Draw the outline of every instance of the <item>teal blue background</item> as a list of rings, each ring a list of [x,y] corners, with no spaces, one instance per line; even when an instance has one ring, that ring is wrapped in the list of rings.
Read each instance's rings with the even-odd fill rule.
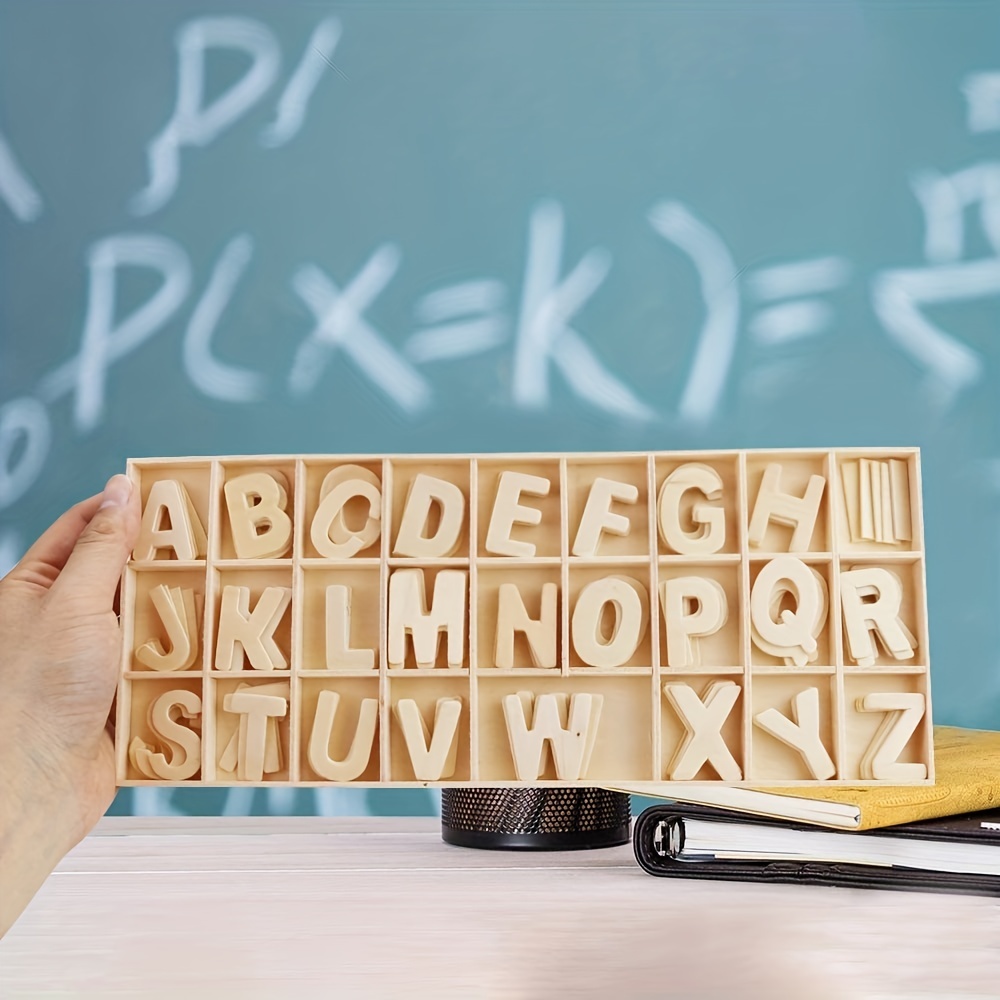
[[[749,2],[745,3],[233,3],[3,0],[0,4],[0,132],[42,201],[38,218],[20,222],[0,197],[0,407],[38,399],[51,435],[29,484],[0,511],[0,552],[7,566],[66,505],[95,490],[131,456],[183,454],[638,449],[899,444],[923,448],[935,719],[945,723],[1000,727],[1000,289],[939,301],[924,310],[927,321],[974,352],[977,376],[950,393],[876,314],[873,291],[890,270],[935,268],[924,247],[926,218],[914,186],[917,178],[1000,164],[1000,130],[971,130],[963,84],[971,73],[1000,72],[1000,3]],[[429,388],[428,406],[413,414],[400,409],[341,352],[330,356],[309,393],[296,396],[288,382],[296,353],[315,321],[292,282],[297,269],[312,262],[342,289],[386,243],[398,247],[399,267],[364,315],[399,353],[421,325],[417,303],[429,292],[481,278],[500,283],[502,340],[480,354],[412,364]],[[107,237],[138,232],[170,239],[189,258],[193,284],[183,303],[149,339],[108,371],[104,409],[96,426],[84,430],[73,419],[73,393],[44,399],[44,376],[79,351],[88,301],[87,250]],[[283,57],[276,81],[258,102],[203,148],[182,149],[178,189],[161,209],[138,217],[129,202],[149,181],[145,147],[171,118],[178,82],[176,32],[204,15],[249,17],[271,33]],[[597,247],[608,273],[568,321],[593,357],[649,411],[643,419],[624,417],[604,394],[581,392],[549,365],[547,397],[535,408],[519,402],[515,369],[532,215],[547,208],[565,221],[559,281]],[[692,257],[654,230],[649,213],[666,201],[680,205],[727,249],[733,274],[720,293],[738,302],[735,349],[720,401],[701,422],[679,411],[708,307]],[[214,331],[214,356],[265,377],[263,397],[252,403],[224,402],[201,391],[183,367],[184,332],[221,251],[240,233],[252,239],[253,255]],[[829,257],[845,265],[844,283],[814,296],[831,311],[823,329],[771,345],[754,336],[753,274],[771,266]],[[118,810],[424,812],[436,806],[425,792],[260,793],[235,797],[181,790],[120,796]],[[313,91],[301,129],[285,146],[265,149],[258,140],[317,23],[336,16],[343,34]],[[997,196],[970,203],[962,218],[962,262],[997,261]],[[221,94],[246,72],[247,57],[221,49],[207,58],[206,94]],[[123,318],[156,290],[157,278],[136,268],[119,278],[115,315]],[[23,462],[25,441],[0,440],[4,476]]]

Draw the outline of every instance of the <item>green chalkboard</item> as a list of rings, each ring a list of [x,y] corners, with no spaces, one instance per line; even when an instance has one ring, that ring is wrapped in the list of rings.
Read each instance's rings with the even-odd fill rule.
[[[685,448],[902,444],[923,448],[935,719],[946,723],[1000,726],[1000,3],[766,2],[313,3],[1,0],[0,28],[0,561],[6,569],[61,508],[95,489],[131,455]],[[323,809],[430,809],[428,797],[387,799],[361,792],[325,800]],[[312,809],[315,804],[282,793],[255,803],[232,799],[226,808]],[[177,798],[173,809],[223,808]]]

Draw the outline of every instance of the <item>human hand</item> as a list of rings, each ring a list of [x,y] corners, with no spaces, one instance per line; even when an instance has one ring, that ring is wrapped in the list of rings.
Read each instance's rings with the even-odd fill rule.
[[[111,478],[103,493],[78,504],[57,520],[0,583],[0,887],[0,934],[4,933],[60,858],[88,832],[110,805],[115,789],[113,738],[108,727],[120,660],[120,631],[113,604],[120,575],[137,536],[140,517],[138,494],[124,475]]]

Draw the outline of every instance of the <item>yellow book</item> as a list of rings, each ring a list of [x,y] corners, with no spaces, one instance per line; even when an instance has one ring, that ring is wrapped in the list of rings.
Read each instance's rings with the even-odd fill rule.
[[[631,789],[633,793],[712,806],[759,815],[844,829],[864,830],[1000,807],[1000,732],[939,726],[934,728],[935,784],[907,786],[882,785],[860,786],[824,786],[775,789],[704,785],[687,787],[672,784],[659,793],[654,786]]]

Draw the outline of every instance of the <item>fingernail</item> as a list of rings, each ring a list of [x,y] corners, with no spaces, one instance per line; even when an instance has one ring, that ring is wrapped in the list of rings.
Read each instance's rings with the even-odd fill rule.
[[[117,474],[108,481],[104,489],[102,502],[99,509],[110,507],[122,507],[126,505],[132,493],[132,482],[128,477],[122,474]]]

